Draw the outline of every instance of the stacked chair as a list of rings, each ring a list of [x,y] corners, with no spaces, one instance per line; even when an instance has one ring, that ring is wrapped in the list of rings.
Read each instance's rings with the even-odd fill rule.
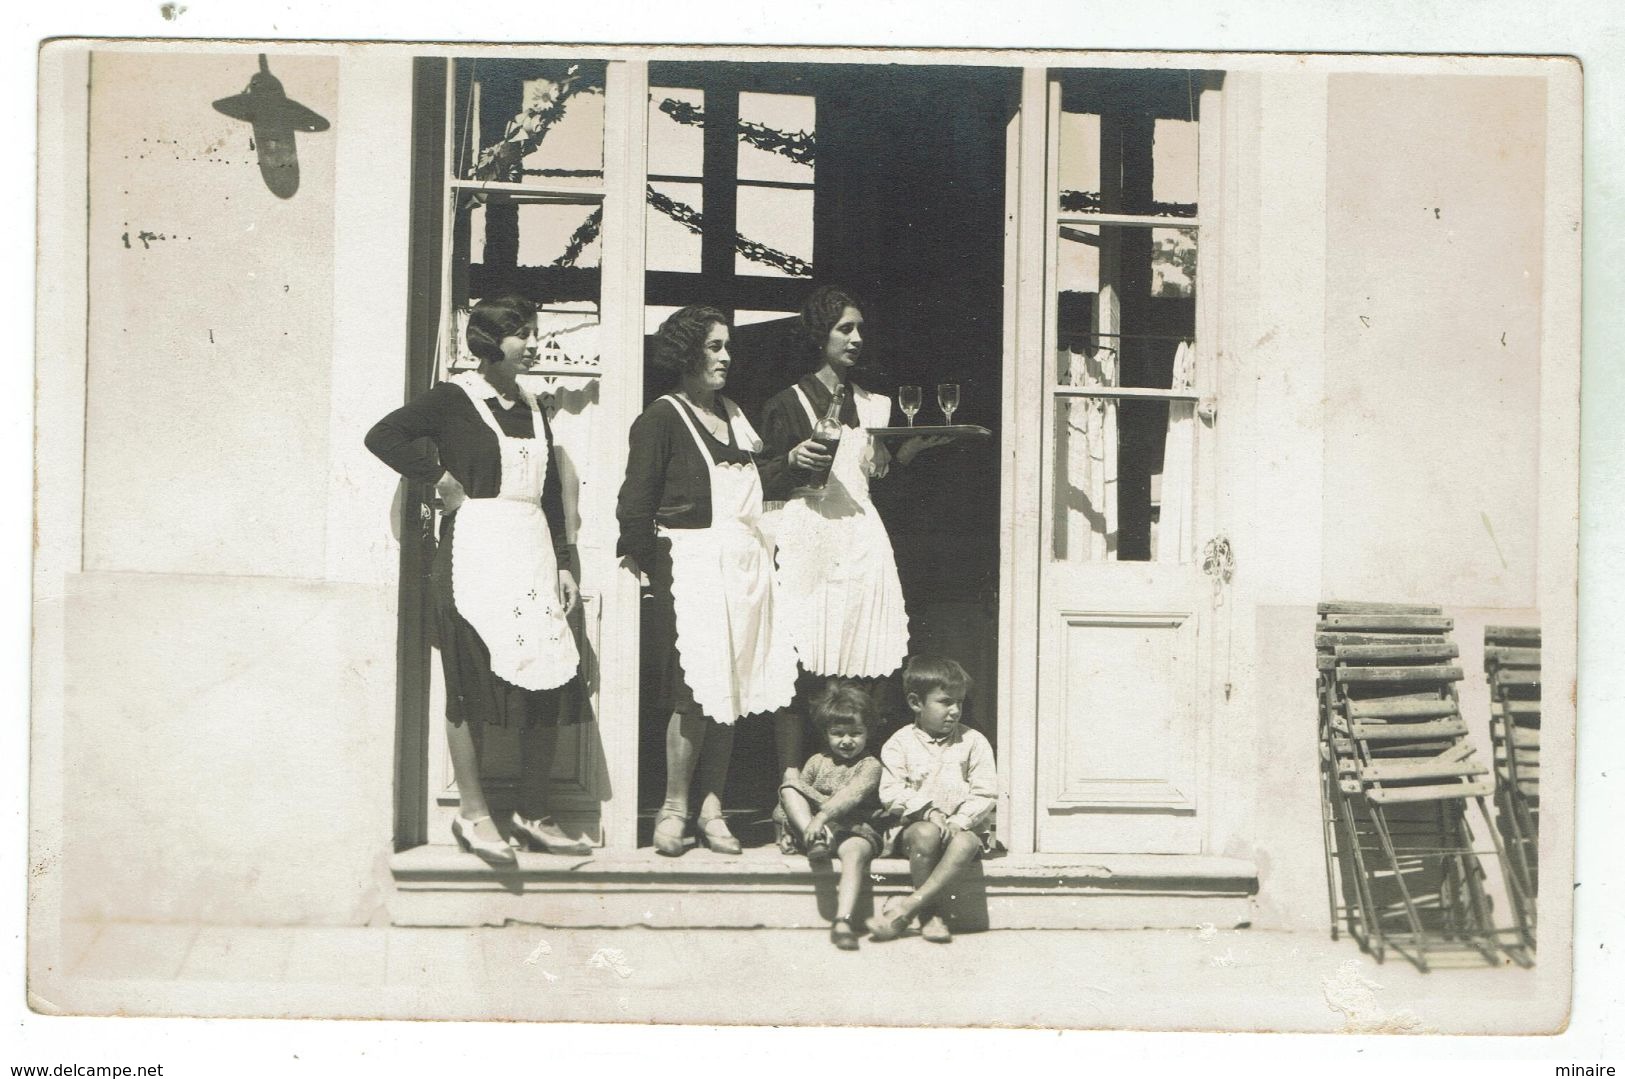
[[[1424,971],[1439,953],[1466,954],[1498,965],[1503,947],[1484,885],[1484,874],[1465,813],[1473,801],[1487,822],[1486,798],[1496,792],[1490,765],[1476,758],[1458,704],[1456,685],[1463,677],[1451,635],[1454,623],[1435,606],[1333,602],[1318,605],[1316,644],[1323,817],[1333,938],[1342,926],[1380,963],[1390,947]],[[1510,889],[1517,889],[1498,835],[1490,831]],[[1520,939],[1506,952],[1523,965],[1532,962]]]
[[[1538,885],[1538,835],[1539,813],[1541,676],[1540,631],[1538,627],[1488,626],[1485,631],[1484,667],[1489,684],[1497,827],[1507,851],[1510,871],[1518,879],[1513,901],[1524,903],[1518,919],[1526,946],[1533,949]]]

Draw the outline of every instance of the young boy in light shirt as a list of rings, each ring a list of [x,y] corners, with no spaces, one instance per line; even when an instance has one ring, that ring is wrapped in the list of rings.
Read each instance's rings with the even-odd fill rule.
[[[993,749],[982,734],[959,723],[962,706],[971,678],[957,662],[939,656],[911,656],[903,673],[904,689],[914,723],[890,736],[881,752],[880,799],[887,809],[900,819],[896,846],[909,861],[915,890],[908,897],[892,899],[866,924],[874,940],[883,941],[898,937],[917,916],[921,922],[921,935],[928,941],[948,943],[953,937],[935,905],[982,851],[992,832],[998,785]]]

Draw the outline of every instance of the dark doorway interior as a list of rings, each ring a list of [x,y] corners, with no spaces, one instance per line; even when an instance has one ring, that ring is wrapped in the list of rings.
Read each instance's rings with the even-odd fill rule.
[[[703,189],[704,229],[694,271],[651,270],[646,279],[646,302],[656,310],[703,302],[734,312],[785,312],[735,327],[730,395],[754,417],[765,399],[804,374],[793,345],[793,313],[816,284],[838,283],[864,298],[868,352],[877,363],[870,387],[892,396],[904,382],[925,388],[920,423],[941,422],[934,397],[937,383],[958,382],[961,403],[954,420],[988,427],[994,440],[935,450],[875,486],[875,497],[889,528],[911,617],[912,650],[939,652],[960,660],[975,680],[966,720],[995,738],[996,658],[1006,130],[1019,98],[1019,73],[1010,69],[849,65],[769,65],[658,63],[651,65],[650,86],[687,88],[703,94],[705,126]],[[807,95],[816,101],[811,272],[793,276],[738,272],[737,130],[743,93]],[[755,717],[740,724],[730,777],[729,806],[753,809],[734,823],[746,841],[764,842],[776,785],[771,723]],[[663,793],[665,716],[644,714],[640,754],[640,807],[652,811]],[[649,368],[645,379],[650,400],[670,388]],[[888,705],[889,722],[907,721],[899,693]]]

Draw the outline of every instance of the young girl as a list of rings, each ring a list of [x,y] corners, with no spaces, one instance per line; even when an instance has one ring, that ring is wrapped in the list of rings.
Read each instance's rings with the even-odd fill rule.
[[[856,686],[832,680],[812,703],[812,718],[828,749],[814,754],[799,771],[791,770],[780,790],[781,806],[794,839],[803,845],[811,863],[827,862],[833,852],[841,861],[836,914],[831,930],[831,941],[841,950],[857,950],[859,937],[850,925],[861,886],[872,860],[881,853],[886,820],[878,795],[882,769],[879,761],[865,751],[877,718],[871,698]]]

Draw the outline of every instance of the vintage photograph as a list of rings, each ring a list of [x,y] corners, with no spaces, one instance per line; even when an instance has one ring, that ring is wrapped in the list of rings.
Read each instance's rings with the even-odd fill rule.
[[[1578,543],[1582,70],[1563,58],[60,39],[40,51],[39,321],[28,996],[43,1014],[1460,1034],[1553,1034],[1566,1026],[1572,997]]]

